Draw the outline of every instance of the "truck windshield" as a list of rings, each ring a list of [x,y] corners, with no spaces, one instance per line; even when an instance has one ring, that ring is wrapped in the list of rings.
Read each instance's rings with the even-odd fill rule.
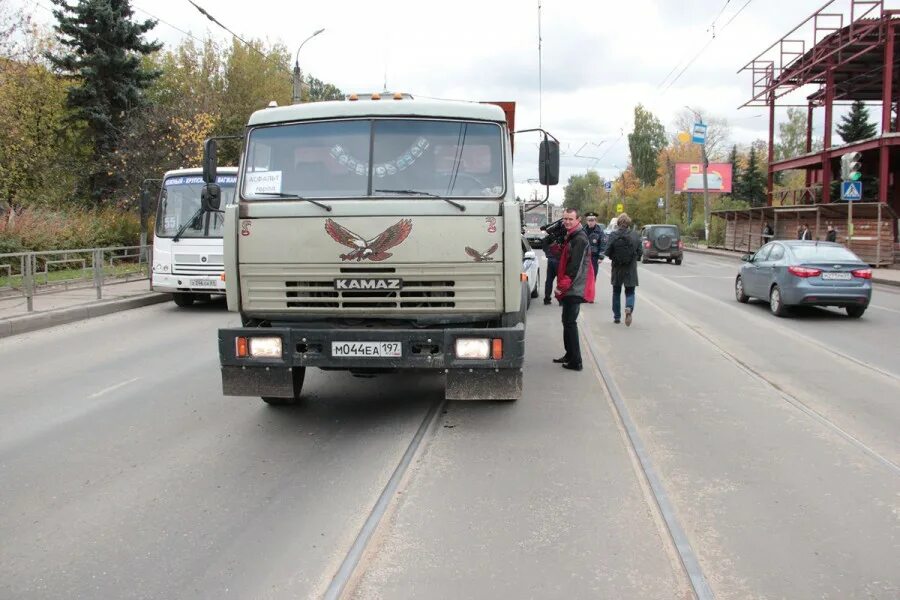
[[[547,225],[548,221],[546,213],[540,211],[540,208],[530,212],[526,212],[524,218],[526,228],[538,229],[542,226]]]
[[[501,197],[504,191],[503,150],[500,126],[496,124],[416,119],[384,119],[380,120],[355,120],[307,123],[258,128],[251,132],[246,154],[243,194],[246,198],[271,201],[271,193],[291,194],[309,198],[385,196],[401,194],[406,198],[415,194],[468,198]]]
[[[173,237],[187,220],[194,218],[194,222],[182,233],[181,237],[186,238],[211,237],[223,237],[224,215],[221,213],[206,213],[195,217],[200,207],[201,192],[204,184],[201,176],[176,176],[167,178],[164,183],[157,214],[156,227],[156,235],[160,237]],[[237,175],[219,175],[217,180],[222,192],[222,206],[233,203],[236,184]]]

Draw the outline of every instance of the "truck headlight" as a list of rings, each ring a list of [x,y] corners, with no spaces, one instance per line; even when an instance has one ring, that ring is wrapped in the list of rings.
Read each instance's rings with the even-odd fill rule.
[[[251,357],[258,358],[282,358],[282,337],[249,337],[249,351]]]
[[[488,359],[490,356],[490,340],[482,338],[457,338],[455,342],[455,353],[457,358],[470,359]]]

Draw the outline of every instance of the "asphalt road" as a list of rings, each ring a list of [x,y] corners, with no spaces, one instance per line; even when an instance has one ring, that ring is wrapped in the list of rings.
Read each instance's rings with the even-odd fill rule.
[[[448,403],[405,474],[344,595],[357,598],[690,598],[698,577],[716,598],[900,598],[900,357],[900,293],[879,287],[864,318],[853,321],[834,311],[813,309],[779,320],[762,305],[738,305],[731,290],[737,262],[688,254],[683,265],[642,264],[634,326],[612,324],[606,270],[599,275],[597,303],[583,308],[585,371],[570,374],[549,361],[562,353],[558,306],[533,305],[529,313],[525,397],[517,403]],[[342,373],[309,372],[304,405],[276,410],[254,399],[221,397],[214,331],[237,321],[220,303],[183,310],[166,303],[0,341],[0,597],[31,598],[321,598],[422,421],[441,398],[441,381],[433,376],[354,378]],[[600,367],[618,392],[619,409],[602,381]]]

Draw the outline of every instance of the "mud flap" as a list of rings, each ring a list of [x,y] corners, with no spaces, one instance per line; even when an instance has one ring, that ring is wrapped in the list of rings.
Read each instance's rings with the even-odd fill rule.
[[[222,375],[223,395],[232,396],[263,396],[279,398],[294,398],[294,384],[291,369],[282,367],[248,367],[222,366],[221,371]]]
[[[449,400],[499,400],[516,401],[522,396],[523,376],[521,369],[451,369],[446,375],[445,397]]]

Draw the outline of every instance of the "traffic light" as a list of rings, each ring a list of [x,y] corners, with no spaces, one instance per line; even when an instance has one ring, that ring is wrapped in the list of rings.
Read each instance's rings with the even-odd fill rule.
[[[860,180],[862,176],[861,171],[861,152],[849,152],[841,156],[841,178],[845,181],[856,181]]]

